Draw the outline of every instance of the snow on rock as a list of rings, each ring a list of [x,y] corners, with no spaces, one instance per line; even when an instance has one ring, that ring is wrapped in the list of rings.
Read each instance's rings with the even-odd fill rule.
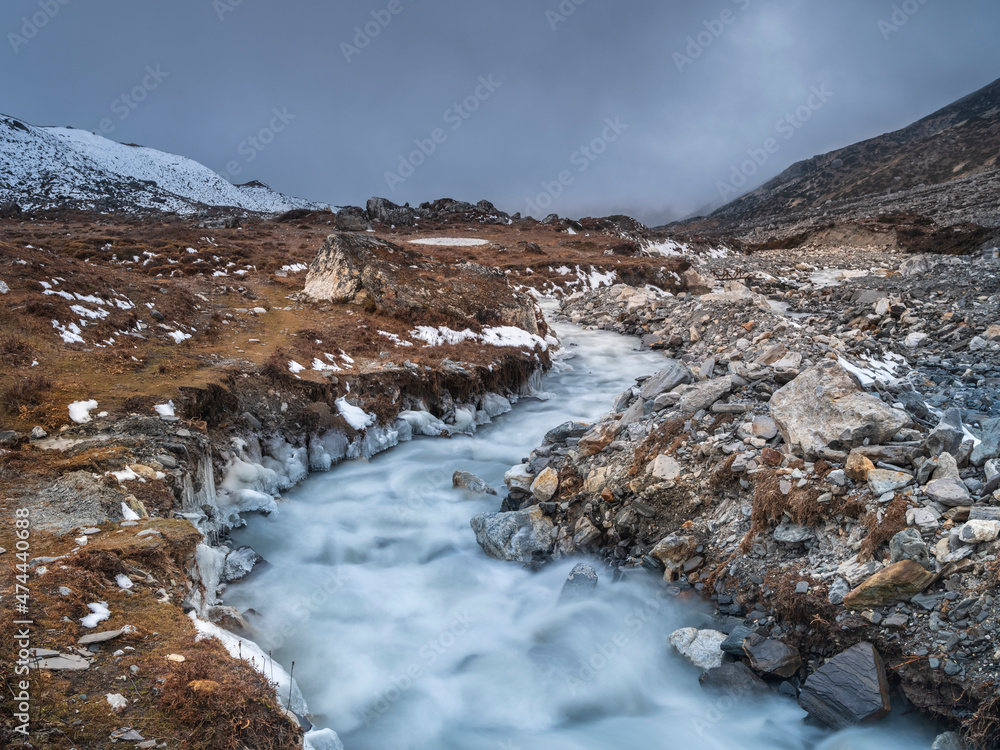
[[[68,206],[99,209],[110,200],[121,208],[172,211],[187,214],[196,213],[206,205],[230,207],[252,212],[273,213],[299,208],[328,211],[328,205],[288,197],[257,182],[236,187],[204,165],[189,159],[149,148],[121,144],[87,131],[60,127],[35,127],[6,116],[0,116],[0,173],[6,176],[0,184],[0,202],[13,201],[28,209]],[[37,190],[37,185],[45,185],[45,191]]]
[[[276,684],[276,692],[284,701],[291,694],[291,701],[288,707],[297,714],[304,715],[308,713],[308,706],[297,684],[285,669],[264,652],[256,643],[242,638],[198,617],[195,612],[191,612],[190,616],[199,634],[198,639],[217,638],[234,658],[241,658],[246,661],[255,669]]]
[[[341,416],[356,430],[360,431],[372,425],[375,421],[374,415],[367,414],[362,409],[347,402],[346,397],[341,397],[336,402],[337,409]]]
[[[73,402],[69,406],[69,416],[72,421],[78,424],[84,424],[91,421],[90,412],[98,407],[98,402],[95,400]]]
[[[306,733],[304,737],[304,750],[344,750],[344,746],[336,732],[329,728],[320,730],[314,729]]]
[[[513,326],[504,326],[483,328],[482,333],[478,334],[470,330],[455,331],[446,326],[435,327],[425,326],[420,326],[410,332],[411,336],[419,340],[426,342],[427,346],[437,346],[458,344],[464,341],[477,341],[491,346],[512,347],[532,349],[536,346],[540,346],[543,351],[548,350],[548,344],[544,338]]]
[[[121,505],[123,517],[124,521],[136,521],[140,520],[140,516],[134,511],[124,502],[122,502]]]
[[[106,602],[96,602],[87,604],[92,613],[80,619],[81,624],[87,628],[94,628],[101,622],[110,618],[110,611]]]
[[[10,291],[8,286],[5,282],[1,281],[0,282],[0,294],[6,294]]]

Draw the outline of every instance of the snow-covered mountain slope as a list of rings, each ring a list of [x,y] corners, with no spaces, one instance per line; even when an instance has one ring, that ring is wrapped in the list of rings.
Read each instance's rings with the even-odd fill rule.
[[[243,187],[233,185],[202,164],[186,158],[149,148],[121,144],[90,132],[60,127],[35,127],[11,117],[0,115],[0,202],[13,201],[26,209],[65,207],[111,211],[154,210],[193,213],[209,206],[230,207],[252,212],[275,213],[297,208],[323,209],[329,206],[286,196],[258,183],[250,183]]]

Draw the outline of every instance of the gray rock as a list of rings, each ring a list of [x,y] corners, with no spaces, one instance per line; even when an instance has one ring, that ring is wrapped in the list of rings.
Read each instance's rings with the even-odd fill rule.
[[[756,416],[753,421],[752,426],[752,435],[766,440],[770,440],[777,436],[778,432],[778,428],[776,423],[773,418],[765,416]]]
[[[966,544],[974,544],[995,541],[1000,535],[1000,521],[976,520],[970,520],[959,529],[959,539]]]
[[[907,473],[881,469],[873,469],[868,472],[867,482],[874,495],[880,496],[888,492],[894,492],[905,487],[914,481],[914,477]]]
[[[770,690],[767,684],[744,664],[740,662],[725,664],[708,670],[699,677],[699,683],[703,689],[709,692],[720,692],[730,696],[740,697],[744,698],[768,694]]]
[[[734,387],[734,376],[729,375],[692,385],[683,386],[677,391],[680,397],[676,405],[677,409],[686,414],[693,414],[703,409],[707,409],[717,401],[731,392]]]
[[[948,732],[940,735],[935,739],[930,750],[966,750],[967,747],[958,733],[954,732]]]
[[[803,662],[798,651],[777,640],[765,638],[755,633],[748,637],[743,644],[743,649],[750,661],[750,665],[756,672],[787,678],[794,676]]]
[[[693,379],[691,372],[685,364],[677,360],[668,359],[666,367],[652,376],[643,383],[639,393],[640,397],[646,400],[653,400],[659,395],[673,390],[679,386],[690,383]]]
[[[987,460],[1000,457],[1000,418],[983,419],[981,442],[973,448],[969,461],[976,466],[983,466]]]
[[[497,495],[497,491],[489,485],[486,481],[475,475],[469,472],[459,470],[454,472],[453,477],[453,488],[462,489],[470,493],[477,494],[482,494]]]
[[[525,510],[505,513],[485,513],[475,516],[470,522],[478,542],[488,556],[503,560],[522,562],[530,562],[536,554],[548,555],[553,547],[553,534],[555,527],[551,520],[546,517],[537,505]]]
[[[44,439],[48,434],[41,426],[37,426],[32,429],[30,435],[32,439],[37,440]]]
[[[889,407],[879,399],[867,393],[838,362],[825,361],[799,374],[797,378],[773,394],[770,404],[771,412],[786,443],[807,456],[821,455],[828,448],[847,450],[860,446],[867,440],[874,445],[887,442],[910,421],[906,413]]]
[[[9,446],[14,445],[18,442],[19,436],[17,432],[13,431],[2,431],[0,434],[0,446]]]
[[[932,480],[924,487],[924,491],[931,500],[950,507],[971,505],[971,495],[963,483],[953,478]]]
[[[367,201],[367,215],[372,222],[379,222],[386,225],[405,226],[412,226],[415,222],[416,215],[413,209],[408,207],[402,207],[384,198],[373,197]]]
[[[579,438],[589,432],[593,425],[586,423],[569,421],[547,432],[544,437],[544,442],[555,443],[562,443],[571,438]]]
[[[78,640],[78,644],[82,646],[103,643],[112,640],[121,636],[124,631],[120,630],[102,632],[85,635]]]
[[[40,659],[36,661],[32,660],[29,664],[30,667],[54,671],[80,671],[87,670],[91,663],[84,657],[73,654],[61,654]]]
[[[724,652],[739,657],[744,657],[745,655],[743,648],[744,642],[754,632],[751,628],[737,624],[720,647]]]
[[[929,547],[924,541],[919,531],[915,529],[906,529],[896,534],[890,542],[890,564],[906,559],[913,560],[929,570],[934,570],[930,557]]]
[[[845,596],[850,593],[851,589],[850,583],[842,577],[837,577],[834,582],[830,587],[828,595],[828,600],[831,604],[838,605],[842,604]]]
[[[348,206],[339,209],[334,219],[334,225],[339,231],[356,232],[364,232],[371,228],[365,209],[354,206]]]
[[[592,566],[582,563],[576,565],[571,571],[562,588],[559,599],[559,603],[577,601],[589,598],[593,593],[598,583],[598,575]]]
[[[230,552],[225,559],[223,571],[223,578],[230,582],[242,580],[260,563],[265,559],[248,546],[242,546]]]
[[[891,711],[887,679],[882,659],[873,644],[862,642],[834,657],[816,671],[806,681],[799,695],[799,705],[812,716],[833,729],[838,731],[866,721],[881,719]]]
[[[960,409],[953,408],[946,411],[941,419],[924,441],[924,446],[931,456],[936,456],[945,452],[956,455],[965,437]]]
[[[799,544],[812,540],[815,536],[814,532],[806,526],[795,524],[789,521],[784,521],[774,530],[774,539],[779,542],[787,544]]]

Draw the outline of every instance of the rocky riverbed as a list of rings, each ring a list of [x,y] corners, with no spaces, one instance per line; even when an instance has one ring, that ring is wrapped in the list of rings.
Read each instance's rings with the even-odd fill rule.
[[[997,401],[1000,372],[1000,276],[989,252],[976,257],[853,255],[808,258],[775,252],[742,258],[737,272],[725,260],[701,267],[702,283],[687,279],[693,293],[674,296],[625,285],[563,299],[560,315],[580,325],[640,336],[645,346],[664,351],[663,368],[621,393],[610,412],[595,424],[563,424],[507,474],[504,513],[478,516],[472,525],[487,554],[532,565],[582,552],[602,556],[622,576],[639,567],[660,570],[670,585],[700,593],[718,606],[715,632],[676,633],[675,645],[707,669],[702,683],[747,693],[768,685],[797,700],[812,716],[834,728],[882,717],[893,701],[913,704],[988,748],[998,742],[998,536],[1000,532],[1000,424]],[[739,278],[717,282],[712,273]]]

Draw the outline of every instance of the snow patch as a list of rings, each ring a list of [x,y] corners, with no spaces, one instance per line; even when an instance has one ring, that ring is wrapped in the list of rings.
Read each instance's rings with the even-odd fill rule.
[[[70,420],[78,424],[84,424],[91,421],[90,412],[98,407],[98,402],[95,400],[90,400],[86,401],[80,401],[72,403],[68,406]]]

